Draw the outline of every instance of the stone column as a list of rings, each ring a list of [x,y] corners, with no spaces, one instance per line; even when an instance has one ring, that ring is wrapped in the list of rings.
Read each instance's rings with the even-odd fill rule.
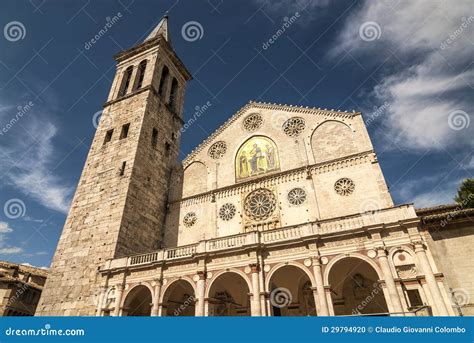
[[[159,307],[161,294],[162,282],[161,280],[155,280],[154,290],[152,307],[151,312],[151,316],[158,316],[159,314]]]
[[[260,293],[261,312],[261,316],[265,316],[269,315],[267,311],[266,301],[265,292],[265,277],[263,265],[263,258],[261,254],[259,254],[259,266],[260,264],[259,273],[259,282],[261,294]]]
[[[377,249],[377,255],[380,266],[382,270],[383,276],[394,312],[400,313],[397,315],[402,315],[403,309],[401,302],[394,279],[390,267],[388,260],[386,250],[382,246]]]
[[[106,291],[107,287],[106,286],[102,286],[100,292],[98,301],[97,306],[96,312],[96,316],[102,316],[103,305]]]
[[[259,274],[259,265],[257,264],[251,264],[250,266],[251,270],[252,282],[252,291],[251,312],[252,316],[261,316],[261,308],[260,295]]]
[[[447,308],[445,304],[440,290],[434,275],[423,244],[420,240],[419,242],[414,242],[414,247],[420,266],[421,271],[424,275],[429,289],[431,294],[434,301],[434,304],[438,310],[438,315],[445,316],[449,315]]]
[[[203,271],[198,271],[198,275],[199,279],[197,282],[196,292],[196,296],[197,300],[195,310],[195,316],[204,316],[205,314],[205,299],[206,277],[206,273]]]
[[[316,314],[319,316],[329,316],[329,312],[325,289],[323,279],[322,273],[322,269],[319,256],[313,258],[313,271],[315,279],[316,284],[317,296],[317,300],[319,307],[320,313]]]
[[[122,299],[123,289],[124,291],[124,285],[122,284],[120,284],[115,286],[115,296],[114,309],[113,316],[120,316],[120,312],[121,308],[120,307]]]

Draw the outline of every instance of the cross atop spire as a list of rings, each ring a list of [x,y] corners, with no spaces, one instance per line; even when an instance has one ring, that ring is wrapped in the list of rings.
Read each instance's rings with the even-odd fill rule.
[[[146,41],[157,37],[161,34],[167,42],[171,43],[169,35],[168,24],[168,13],[167,11],[153,31],[149,34],[145,40]]]

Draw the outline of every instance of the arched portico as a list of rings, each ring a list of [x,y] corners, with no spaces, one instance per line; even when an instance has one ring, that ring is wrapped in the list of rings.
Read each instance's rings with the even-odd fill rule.
[[[314,282],[313,277],[310,273],[299,266],[292,264],[285,264],[274,269],[268,276],[267,287],[269,294],[270,309],[269,313],[274,316],[316,316],[316,303],[314,293]]]
[[[389,311],[382,287],[378,280],[383,279],[380,271],[377,265],[373,261],[366,258],[361,258],[357,256],[343,256],[332,261],[327,267],[325,275],[325,279],[330,287],[332,305],[334,310],[334,315],[355,315],[374,314],[387,315]]]
[[[251,285],[245,275],[241,275],[241,273],[233,271],[226,271],[215,276],[211,282],[206,293],[206,298],[208,301],[208,316],[247,316],[251,314],[250,301],[250,293]]]
[[[122,316],[151,316],[152,300],[152,292],[147,286],[143,285],[137,285],[130,290],[127,294],[124,301],[122,308]]]
[[[194,285],[186,279],[179,279],[169,284],[164,290],[162,300],[162,309],[161,316],[195,316],[195,305],[196,299]]]

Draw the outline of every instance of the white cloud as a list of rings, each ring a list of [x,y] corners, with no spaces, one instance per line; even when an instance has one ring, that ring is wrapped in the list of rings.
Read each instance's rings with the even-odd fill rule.
[[[458,187],[462,181],[462,179],[445,180],[443,174],[436,174],[434,175],[408,180],[400,183],[396,186],[391,188],[392,192],[402,199],[402,203],[414,203],[416,208],[429,207],[439,205],[450,204],[454,203],[454,196],[456,195]]]
[[[316,19],[317,10],[322,8],[326,6],[329,2],[329,0],[294,0],[290,1],[284,0],[255,0],[257,7],[262,10],[267,14],[268,13],[272,15],[278,15],[282,17],[288,17],[293,15],[297,12],[301,13],[297,23],[301,25],[304,25]]]
[[[57,133],[57,127],[45,118],[46,116],[36,113],[29,113],[28,117],[24,117],[11,128],[9,132],[1,137],[0,144],[2,163],[0,167],[0,173],[6,182],[26,195],[31,197],[46,207],[63,213],[67,213],[73,188],[65,184],[54,172],[55,162],[59,160],[57,153],[53,145],[53,140]],[[5,114],[0,117],[7,118]]]
[[[21,253],[23,250],[22,248],[18,247],[7,247],[5,248],[0,248],[0,254],[3,254],[8,255]]]
[[[446,146],[472,144],[472,139],[474,123],[462,130],[453,130],[449,124],[449,114],[457,110],[466,111],[469,120],[474,120],[473,106],[474,98],[463,94],[467,91],[471,92],[474,85],[474,72],[471,66],[474,47],[471,40],[474,29],[474,17],[470,17],[472,10],[472,1],[457,1],[455,7],[450,1],[401,1],[397,2],[377,1],[368,1],[356,12],[348,18],[329,55],[340,54],[345,50],[362,57],[386,56],[388,51],[393,51],[406,66],[387,75],[373,90],[371,94],[378,103],[389,102],[388,115],[384,117],[382,128],[399,146],[414,149],[440,148]],[[359,35],[359,26],[368,21],[376,22],[380,26],[381,35],[379,40],[363,41]]]
[[[0,222],[0,254],[8,255],[9,254],[14,254],[19,253],[23,251],[23,249],[19,247],[9,246],[5,246],[5,242],[7,238],[7,234],[13,232],[13,230],[9,225],[7,222]]]

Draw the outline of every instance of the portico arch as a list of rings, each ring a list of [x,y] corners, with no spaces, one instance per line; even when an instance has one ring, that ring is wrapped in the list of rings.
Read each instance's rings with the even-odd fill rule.
[[[266,287],[270,295],[269,299],[270,303],[270,313],[274,316],[316,316],[316,304],[313,291],[314,283],[313,276],[304,268],[298,264],[288,263],[279,266],[273,269],[271,273],[268,275]]]
[[[347,255],[335,259],[327,266],[325,274],[325,280],[330,287],[331,295],[331,299],[335,315],[363,315],[372,314],[387,315],[389,311],[382,287],[378,281],[382,279],[380,270],[375,262],[362,255],[357,254]]]
[[[130,291],[126,294],[122,308],[122,316],[151,316],[152,298],[152,292],[148,286],[144,285],[138,285],[129,290]]]
[[[167,285],[166,289],[163,290],[162,305],[162,316],[195,316],[195,303],[196,301],[194,284],[186,279],[178,279]]]
[[[241,271],[227,271],[217,274],[210,283],[206,293],[206,298],[208,301],[208,312],[209,316],[246,316],[250,315],[250,295],[251,285],[247,277]]]

